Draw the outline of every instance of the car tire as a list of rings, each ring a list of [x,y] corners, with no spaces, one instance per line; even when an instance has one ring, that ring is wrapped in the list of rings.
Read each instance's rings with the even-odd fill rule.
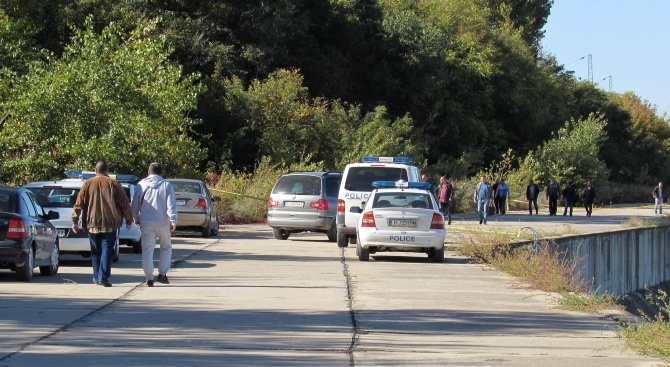
[[[346,235],[338,233],[337,236],[337,243],[338,247],[343,248],[349,247],[348,246],[348,239]]]
[[[217,236],[219,232],[219,226],[218,219],[216,219],[214,228],[212,228],[211,232],[211,236]]]
[[[23,281],[30,281],[33,276],[34,258],[34,254],[32,245],[31,245],[23,266],[17,267],[16,270],[18,280]]]
[[[369,258],[370,254],[369,249],[361,247],[360,241],[357,241],[357,250],[359,261],[369,261]]]
[[[59,269],[59,264],[60,254],[59,249],[58,242],[56,242],[50,258],[50,265],[46,266],[40,266],[39,268],[41,275],[47,276],[51,276],[56,275]]]
[[[113,257],[112,262],[118,262],[120,257],[120,246],[118,236],[115,244]]]
[[[274,229],[273,227],[273,234],[276,239],[281,240],[285,240],[289,238],[290,234],[291,233],[286,230],[282,229]]]
[[[439,249],[433,249],[432,254],[432,259],[434,263],[442,263],[444,260],[444,246]]]
[[[211,235],[211,228],[207,225],[203,227],[202,228],[201,233],[203,238],[209,238]]]
[[[330,242],[336,242],[337,240],[337,228],[335,223],[333,223],[333,224],[329,230],[326,233]]]
[[[132,242],[132,252],[137,254],[142,253],[142,249],[141,240],[140,241],[134,242]]]

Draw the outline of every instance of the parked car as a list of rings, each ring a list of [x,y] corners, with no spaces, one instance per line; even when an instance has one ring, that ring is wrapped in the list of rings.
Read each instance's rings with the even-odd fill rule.
[[[423,182],[408,182],[402,181],[381,181],[373,182],[374,188],[363,208],[356,206],[350,208],[351,212],[360,214],[357,224],[357,247],[356,252],[360,261],[368,261],[370,254],[386,251],[415,252],[423,252],[436,263],[442,263],[444,259],[444,242],[446,235],[444,218],[433,195],[430,191],[431,184]]]
[[[175,193],[177,205],[177,212],[178,216],[176,229],[200,232],[204,238],[217,235],[219,230],[218,214],[214,203],[221,200],[218,196],[212,197],[206,185],[201,180],[185,179],[167,179],[173,186]]]
[[[84,257],[90,257],[90,245],[87,232],[82,230],[75,233],[71,230],[72,223],[71,218],[73,208],[80,190],[85,180],[94,176],[93,172],[71,171],[66,171],[67,178],[55,181],[38,181],[28,183],[22,186],[33,192],[43,207],[58,212],[60,219],[51,220],[58,232],[60,249],[62,254],[79,254]],[[141,242],[140,228],[133,223],[129,231],[124,224],[119,230],[115,247],[113,261],[118,262],[120,254],[120,244],[123,243],[132,247],[135,253],[141,252]],[[109,174],[120,183],[131,200],[134,194],[135,182],[139,179],[133,175]]]
[[[55,220],[59,218],[59,213],[54,211],[45,212],[44,208],[39,203],[35,195],[28,190],[16,187],[0,186],[0,268],[15,271],[18,279],[24,281],[32,280],[34,268],[39,267],[41,275],[55,275],[59,269],[60,256],[58,239],[56,229],[50,220]]]
[[[287,240],[291,233],[308,232],[324,232],[332,243],[336,240],[337,230],[335,219],[337,208],[337,200],[342,174],[338,172],[293,172],[281,176],[275,184],[268,200],[267,224],[273,229],[274,238],[281,240]]]

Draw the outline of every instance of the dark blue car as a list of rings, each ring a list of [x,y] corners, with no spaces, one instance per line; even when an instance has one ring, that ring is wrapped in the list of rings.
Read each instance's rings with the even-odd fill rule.
[[[34,267],[39,267],[41,275],[54,275],[58,272],[60,256],[56,228],[48,221],[52,219],[58,219],[59,213],[52,211],[46,213],[32,192],[23,188],[4,186],[0,186],[0,269],[8,269],[15,271],[19,280],[28,281],[32,279]]]

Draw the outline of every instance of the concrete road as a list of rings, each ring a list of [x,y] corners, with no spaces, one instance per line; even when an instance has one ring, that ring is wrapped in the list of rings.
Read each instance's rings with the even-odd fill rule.
[[[469,262],[457,253],[449,250],[443,264],[432,264],[425,255],[373,255],[370,262],[358,262],[354,246],[342,250],[319,234],[295,234],[285,241],[275,240],[265,225],[228,226],[214,239],[180,235],[174,238],[173,267],[170,273],[171,285],[144,286],[139,255],[124,251],[112,274],[113,288],[92,285],[88,262],[76,257],[67,258],[56,277],[35,276],[31,283],[19,283],[9,271],[0,271],[0,366],[414,366],[652,366],[661,362],[625,351],[612,331],[613,324],[600,315],[554,310],[551,295],[520,289],[513,277]],[[500,216],[498,225],[511,230],[527,224],[521,212]],[[453,227],[471,228],[473,218],[459,217]],[[619,211],[608,223],[623,222],[628,212]],[[559,217],[543,217],[557,227],[564,224]],[[598,213],[588,219],[595,222]]]

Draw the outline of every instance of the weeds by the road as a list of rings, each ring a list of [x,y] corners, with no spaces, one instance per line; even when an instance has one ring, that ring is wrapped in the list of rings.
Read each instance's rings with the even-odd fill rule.
[[[662,225],[670,224],[670,218],[666,215],[661,216],[663,217],[651,219],[647,219],[636,216],[631,217],[626,221],[622,223],[622,226],[631,228],[640,227],[656,227]]]
[[[625,320],[616,331],[619,336],[625,340],[626,346],[644,355],[653,356],[662,359],[666,364],[666,366],[670,365],[670,324],[667,322],[670,315],[670,306],[668,302],[668,295],[664,290],[651,293],[646,296],[647,300],[659,310],[658,314],[654,317],[642,316],[644,321],[636,324]]]
[[[622,305],[618,304],[619,297],[605,294],[601,295],[594,291],[589,291],[582,293],[564,292],[557,301],[560,309],[589,312],[595,312],[601,310],[617,310],[623,312],[624,308]]]

